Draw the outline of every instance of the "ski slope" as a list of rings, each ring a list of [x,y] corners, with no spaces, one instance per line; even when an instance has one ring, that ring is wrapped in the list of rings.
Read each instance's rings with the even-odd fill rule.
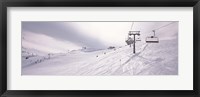
[[[157,31],[157,37],[159,37],[159,43],[146,43],[145,39],[153,29],[163,25],[165,25],[169,23],[147,22],[142,22],[135,25],[135,29],[141,31],[141,37],[142,41],[136,43],[136,54],[133,53],[133,48],[127,45],[125,46],[115,46],[115,48],[109,49],[103,49],[91,48],[81,49],[81,46],[76,45],[69,41],[56,41],[51,37],[42,35],[34,34],[33,33],[29,35],[29,33],[23,34],[24,38],[22,42],[22,62],[21,75],[55,75],[78,76],[121,76],[144,75],[178,75],[178,24],[176,23],[170,25]],[[65,48],[60,52],[56,50],[60,48]],[[57,52],[51,52],[55,50]],[[146,29],[139,29],[144,28]]]
[[[37,59],[41,60],[34,64],[25,65],[22,69],[22,75],[72,75],[70,76],[78,75],[76,76],[82,75],[89,76],[98,75],[102,76],[115,75],[174,75],[178,74],[178,62],[177,45],[178,44],[172,44],[174,40],[168,41],[164,40],[157,44],[147,44],[145,43],[137,44],[136,53],[137,54],[133,54],[132,51],[133,48],[128,46],[124,46],[120,48],[112,49],[101,50],[90,52],[84,52],[80,50],[74,51],[67,53],[51,55],[49,59],[48,56],[37,56],[29,59],[33,60]],[[169,45],[173,45],[171,46],[169,48]],[[24,63],[22,64],[28,64],[26,63],[28,62]],[[162,48],[167,48],[165,49]]]

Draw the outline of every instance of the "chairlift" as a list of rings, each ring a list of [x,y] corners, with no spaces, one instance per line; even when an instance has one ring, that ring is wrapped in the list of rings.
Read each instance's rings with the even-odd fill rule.
[[[140,35],[140,31],[129,31],[128,35],[130,36],[134,34],[139,35]]]
[[[141,39],[136,39],[136,41],[141,41]]]
[[[146,43],[159,43],[159,38],[155,36],[155,29],[154,31],[153,29],[154,35],[152,36],[150,36],[146,37]]]
[[[159,38],[158,37],[150,36],[151,37],[146,37],[146,43],[159,43]]]
[[[136,37],[136,41],[141,41],[140,35],[137,39]]]
[[[126,41],[127,45],[133,44],[134,40],[130,37],[128,37],[128,39]]]

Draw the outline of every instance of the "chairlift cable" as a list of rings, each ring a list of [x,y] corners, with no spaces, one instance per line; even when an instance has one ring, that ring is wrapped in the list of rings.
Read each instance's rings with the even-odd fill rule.
[[[130,29],[130,31],[131,31],[133,27],[134,22],[133,21]]]
[[[134,21],[133,21],[131,25],[130,31],[131,31],[133,27]],[[129,39],[129,34],[128,37]]]
[[[159,38],[155,36],[155,31],[168,26],[176,22],[172,22],[168,24],[167,24],[156,29],[152,30],[154,34],[154,35],[150,37],[146,37],[146,43],[159,43]],[[153,40],[152,41],[152,39],[153,39]]]
[[[155,30],[153,31],[158,30],[162,28],[166,27],[176,22],[170,22],[172,23],[167,24],[156,29],[153,29]]]

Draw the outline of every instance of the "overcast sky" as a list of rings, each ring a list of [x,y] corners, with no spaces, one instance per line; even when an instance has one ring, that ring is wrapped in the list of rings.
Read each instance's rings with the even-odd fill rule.
[[[132,29],[131,28],[133,22],[22,22],[22,36],[25,35],[27,36],[25,38],[29,37],[29,41],[31,37],[35,42],[35,43],[40,44],[35,41],[39,40],[40,43],[44,42],[44,43],[40,45],[54,44],[51,47],[57,48],[55,47],[64,48],[65,48],[65,45],[69,47],[68,43],[69,44],[76,46],[77,48],[80,47],[84,46],[94,48],[106,48],[109,46],[121,46],[126,45],[125,40],[127,37],[129,31],[132,30],[141,31],[141,37],[144,38],[149,35],[151,34],[152,30],[163,26],[172,22],[134,22]],[[166,29],[170,30],[170,29],[179,31],[178,30],[178,26],[176,22],[175,27],[173,24],[168,26],[168,27],[163,28],[161,29]],[[49,38],[52,41],[58,41],[53,44],[54,43],[52,42],[48,42]],[[37,37],[39,36],[45,36],[43,37]],[[23,42],[22,40],[22,44],[23,46]],[[27,33],[32,33],[30,34]],[[58,45],[63,45],[61,46]]]

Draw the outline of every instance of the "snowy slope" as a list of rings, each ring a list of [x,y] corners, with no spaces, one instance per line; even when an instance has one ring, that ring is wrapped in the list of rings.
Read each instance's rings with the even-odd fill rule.
[[[136,54],[130,53],[133,49],[128,46],[123,46],[125,47],[109,50],[104,50],[92,52],[83,52],[69,53],[62,56],[58,56],[53,59],[47,60],[43,62],[23,68],[22,73],[22,74],[27,75],[31,74],[32,75],[38,74],[41,75],[156,75],[177,74],[178,64],[177,60],[178,58],[177,54],[176,49],[177,44],[171,44],[172,39],[171,41],[163,41],[162,40],[160,44],[140,44],[143,45],[139,48],[137,48]],[[168,45],[173,45],[169,49]],[[149,50],[149,49],[153,49],[154,50]],[[167,49],[162,49],[165,48]],[[173,56],[175,57],[170,57]]]
[[[66,41],[59,41],[49,36],[42,34],[34,33],[26,31],[27,32],[22,32],[22,47],[21,51],[22,57],[22,68],[27,67],[27,66],[37,64],[54,57],[62,55],[69,52],[70,51],[76,49],[80,49],[80,47],[70,42]]]
[[[177,23],[166,28],[159,30],[158,36],[160,40],[159,43],[148,43],[148,44],[144,42],[146,35],[142,36],[142,41],[136,43],[136,54],[132,54],[134,48],[127,46],[116,47],[115,49],[91,49],[93,48],[82,50],[84,49],[78,49],[63,53],[51,53],[50,58],[48,54],[42,55],[35,55],[30,52],[37,52],[35,51],[25,49],[23,54],[26,56],[30,56],[24,52],[29,52],[33,56],[29,59],[35,60],[40,62],[35,63],[31,63],[30,60],[26,63],[27,59],[23,59],[22,62],[23,64],[27,64],[22,66],[22,75],[59,75],[78,76],[82,75],[87,76],[107,76],[111,75],[116,76],[127,75],[125,76],[134,75],[178,75],[178,36]],[[149,29],[143,30],[143,32],[148,31],[152,29],[150,26]]]

